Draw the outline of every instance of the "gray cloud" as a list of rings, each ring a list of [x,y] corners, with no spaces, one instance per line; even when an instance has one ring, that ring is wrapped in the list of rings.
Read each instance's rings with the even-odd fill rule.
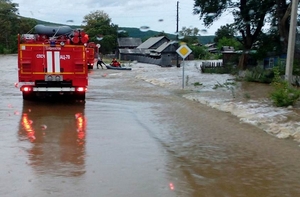
[[[73,24],[80,25],[82,22],[84,16],[94,11],[101,10],[108,14],[112,21],[112,23],[119,25],[119,27],[135,27],[148,26],[153,30],[160,31],[164,31],[168,33],[174,33],[176,25],[176,8],[177,0],[170,0],[166,1],[158,0],[84,0],[74,0],[70,1],[60,0],[43,1],[39,0],[11,0],[15,3],[19,3],[19,7],[20,15],[35,18],[46,21],[58,23],[66,23],[66,21],[73,21]],[[205,28],[197,16],[192,15],[192,12],[194,0],[181,0],[179,7],[179,31],[183,26],[188,27],[196,27],[203,30]],[[208,34],[213,34],[218,29],[220,25],[223,25],[231,21],[230,17],[223,17],[221,21],[212,26],[213,30],[211,32],[208,28]]]

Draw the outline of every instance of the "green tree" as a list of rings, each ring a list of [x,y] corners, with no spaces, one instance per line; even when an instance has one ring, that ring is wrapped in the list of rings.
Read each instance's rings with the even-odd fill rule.
[[[234,47],[235,50],[240,50],[242,48],[241,43],[237,41],[234,37],[232,38],[222,37],[222,38],[218,40],[217,47],[219,49],[220,49],[224,46],[230,46]]]
[[[208,52],[207,47],[203,46],[197,46],[191,45],[189,46],[193,52],[194,58],[197,59],[203,59],[201,60],[209,59],[209,58],[211,54]]]
[[[222,26],[215,32],[215,36],[214,41],[215,43],[219,43],[217,42],[224,37],[228,38],[229,39],[234,38],[235,36],[235,28],[234,30],[233,25],[225,24],[227,25]]]
[[[114,53],[117,47],[118,27],[118,26],[112,23],[111,22],[111,18],[110,20],[109,15],[102,11],[98,10],[99,11],[92,12],[84,17],[83,24],[85,24],[83,27],[85,31],[89,36],[91,42],[99,43],[101,46],[100,51],[104,54],[110,53]]]
[[[190,44],[198,43],[199,42],[198,39],[199,34],[200,30],[197,28],[190,28],[182,27],[182,30],[178,32],[178,38],[183,42]]]
[[[256,52],[258,53],[253,54],[253,57],[259,60],[262,60],[267,57],[270,53],[273,55],[281,55],[282,53],[282,44],[277,40],[280,40],[280,37],[277,31],[271,32],[271,31],[267,33],[261,33],[257,42],[255,43],[253,48],[258,51]]]
[[[289,0],[276,0],[277,5],[274,9],[271,16],[272,17],[271,21],[272,20],[271,24],[272,26],[271,31],[275,29],[274,28],[276,29],[278,34],[280,37],[280,42],[284,51],[286,51],[288,44],[289,27],[291,10],[291,1]]]
[[[34,19],[21,17],[20,17],[18,21],[18,24],[15,24],[18,26],[17,30],[18,28],[18,33],[20,34],[24,34],[28,33],[33,30],[33,27],[39,23]]]
[[[270,16],[269,21],[271,21],[271,27],[269,30],[268,34],[272,34],[274,37],[274,35],[278,38],[277,43],[281,43],[279,48],[281,49],[280,53],[286,53],[288,46],[288,42],[290,23],[291,9],[292,3],[291,5],[292,0],[276,0],[276,5],[273,9],[273,11]],[[295,59],[299,59],[300,57],[300,51],[299,47],[296,47],[295,52]],[[299,25],[299,14],[298,16],[298,27]]]
[[[269,14],[273,13],[273,9],[277,2],[274,0],[263,0],[265,1],[257,0],[239,0],[235,1],[221,0],[210,0],[209,2],[206,0],[195,0],[194,7],[194,14],[198,14],[203,21],[206,26],[212,25],[214,21],[218,20],[222,15],[225,11],[231,10],[234,18],[233,28],[240,33],[242,38],[241,40],[243,47],[244,52],[241,56],[238,67],[244,70],[247,66],[248,58],[248,51],[252,49],[253,44],[257,41],[260,34]]]
[[[6,53],[11,52],[12,47],[15,45],[16,41],[16,35],[18,30],[16,26],[18,19],[18,15],[17,17],[18,11],[18,4],[14,3],[13,3],[9,0],[0,0],[0,27],[1,31],[0,38],[0,53]]]
[[[192,28],[182,27],[182,30],[179,31],[179,36],[185,36],[183,37],[188,36],[199,36],[199,34],[200,30],[197,28],[196,27]]]

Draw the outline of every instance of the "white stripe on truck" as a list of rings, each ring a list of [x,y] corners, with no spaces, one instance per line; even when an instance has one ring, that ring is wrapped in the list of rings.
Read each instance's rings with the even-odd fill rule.
[[[60,52],[59,51],[55,51],[54,54],[54,72],[60,72]]]
[[[47,62],[47,72],[50,73],[56,72],[60,72],[60,52],[58,51],[53,51],[55,52],[49,51],[48,50],[46,54]],[[53,54],[54,52],[54,56]],[[53,60],[54,57],[54,61]],[[54,63],[54,66],[53,64]]]
[[[51,72],[52,74],[53,70],[53,66],[52,68],[53,64],[52,58],[53,60],[52,55],[52,51],[47,51],[46,55],[47,61],[47,72]]]

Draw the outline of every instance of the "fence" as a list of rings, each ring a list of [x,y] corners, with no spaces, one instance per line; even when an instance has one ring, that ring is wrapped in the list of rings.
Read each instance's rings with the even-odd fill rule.
[[[209,68],[222,67],[223,65],[223,61],[221,60],[204,60],[206,61],[202,61],[200,67]]]

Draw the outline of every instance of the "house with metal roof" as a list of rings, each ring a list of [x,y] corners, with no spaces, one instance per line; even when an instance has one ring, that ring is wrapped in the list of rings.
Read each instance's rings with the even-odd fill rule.
[[[140,45],[142,44],[141,38],[125,37],[121,37],[123,38],[118,38],[117,41],[119,50],[121,48],[132,49],[136,48]]]
[[[117,50],[116,55],[119,59],[123,59],[121,58],[120,58],[120,54],[121,54],[127,51],[131,51],[137,48],[140,44],[142,44],[141,38],[126,37],[122,37],[117,39],[118,47],[119,50]],[[129,52],[131,53],[133,52]]]
[[[218,53],[218,51],[217,44],[215,43],[210,43],[206,44],[203,46],[207,47],[207,51],[211,53]]]
[[[161,60],[160,65],[163,66],[171,66],[173,64],[172,61],[177,59],[177,55],[178,55],[176,51],[178,47],[178,42],[174,41],[169,41],[162,44],[162,45],[155,50],[155,52],[161,56]]]
[[[163,43],[168,42],[171,40],[164,36],[160,36],[158,37],[152,37],[148,39],[137,47],[137,48],[144,49],[156,49],[162,45]]]
[[[171,41],[167,37],[163,36],[158,36],[160,37],[152,37],[148,39],[135,48],[129,49],[131,48],[119,48],[119,58],[122,60],[129,60],[134,61],[134,60],[145,63],[156,64],[162,66],[171,66],[173,58],[176,57],[177,42]]]

